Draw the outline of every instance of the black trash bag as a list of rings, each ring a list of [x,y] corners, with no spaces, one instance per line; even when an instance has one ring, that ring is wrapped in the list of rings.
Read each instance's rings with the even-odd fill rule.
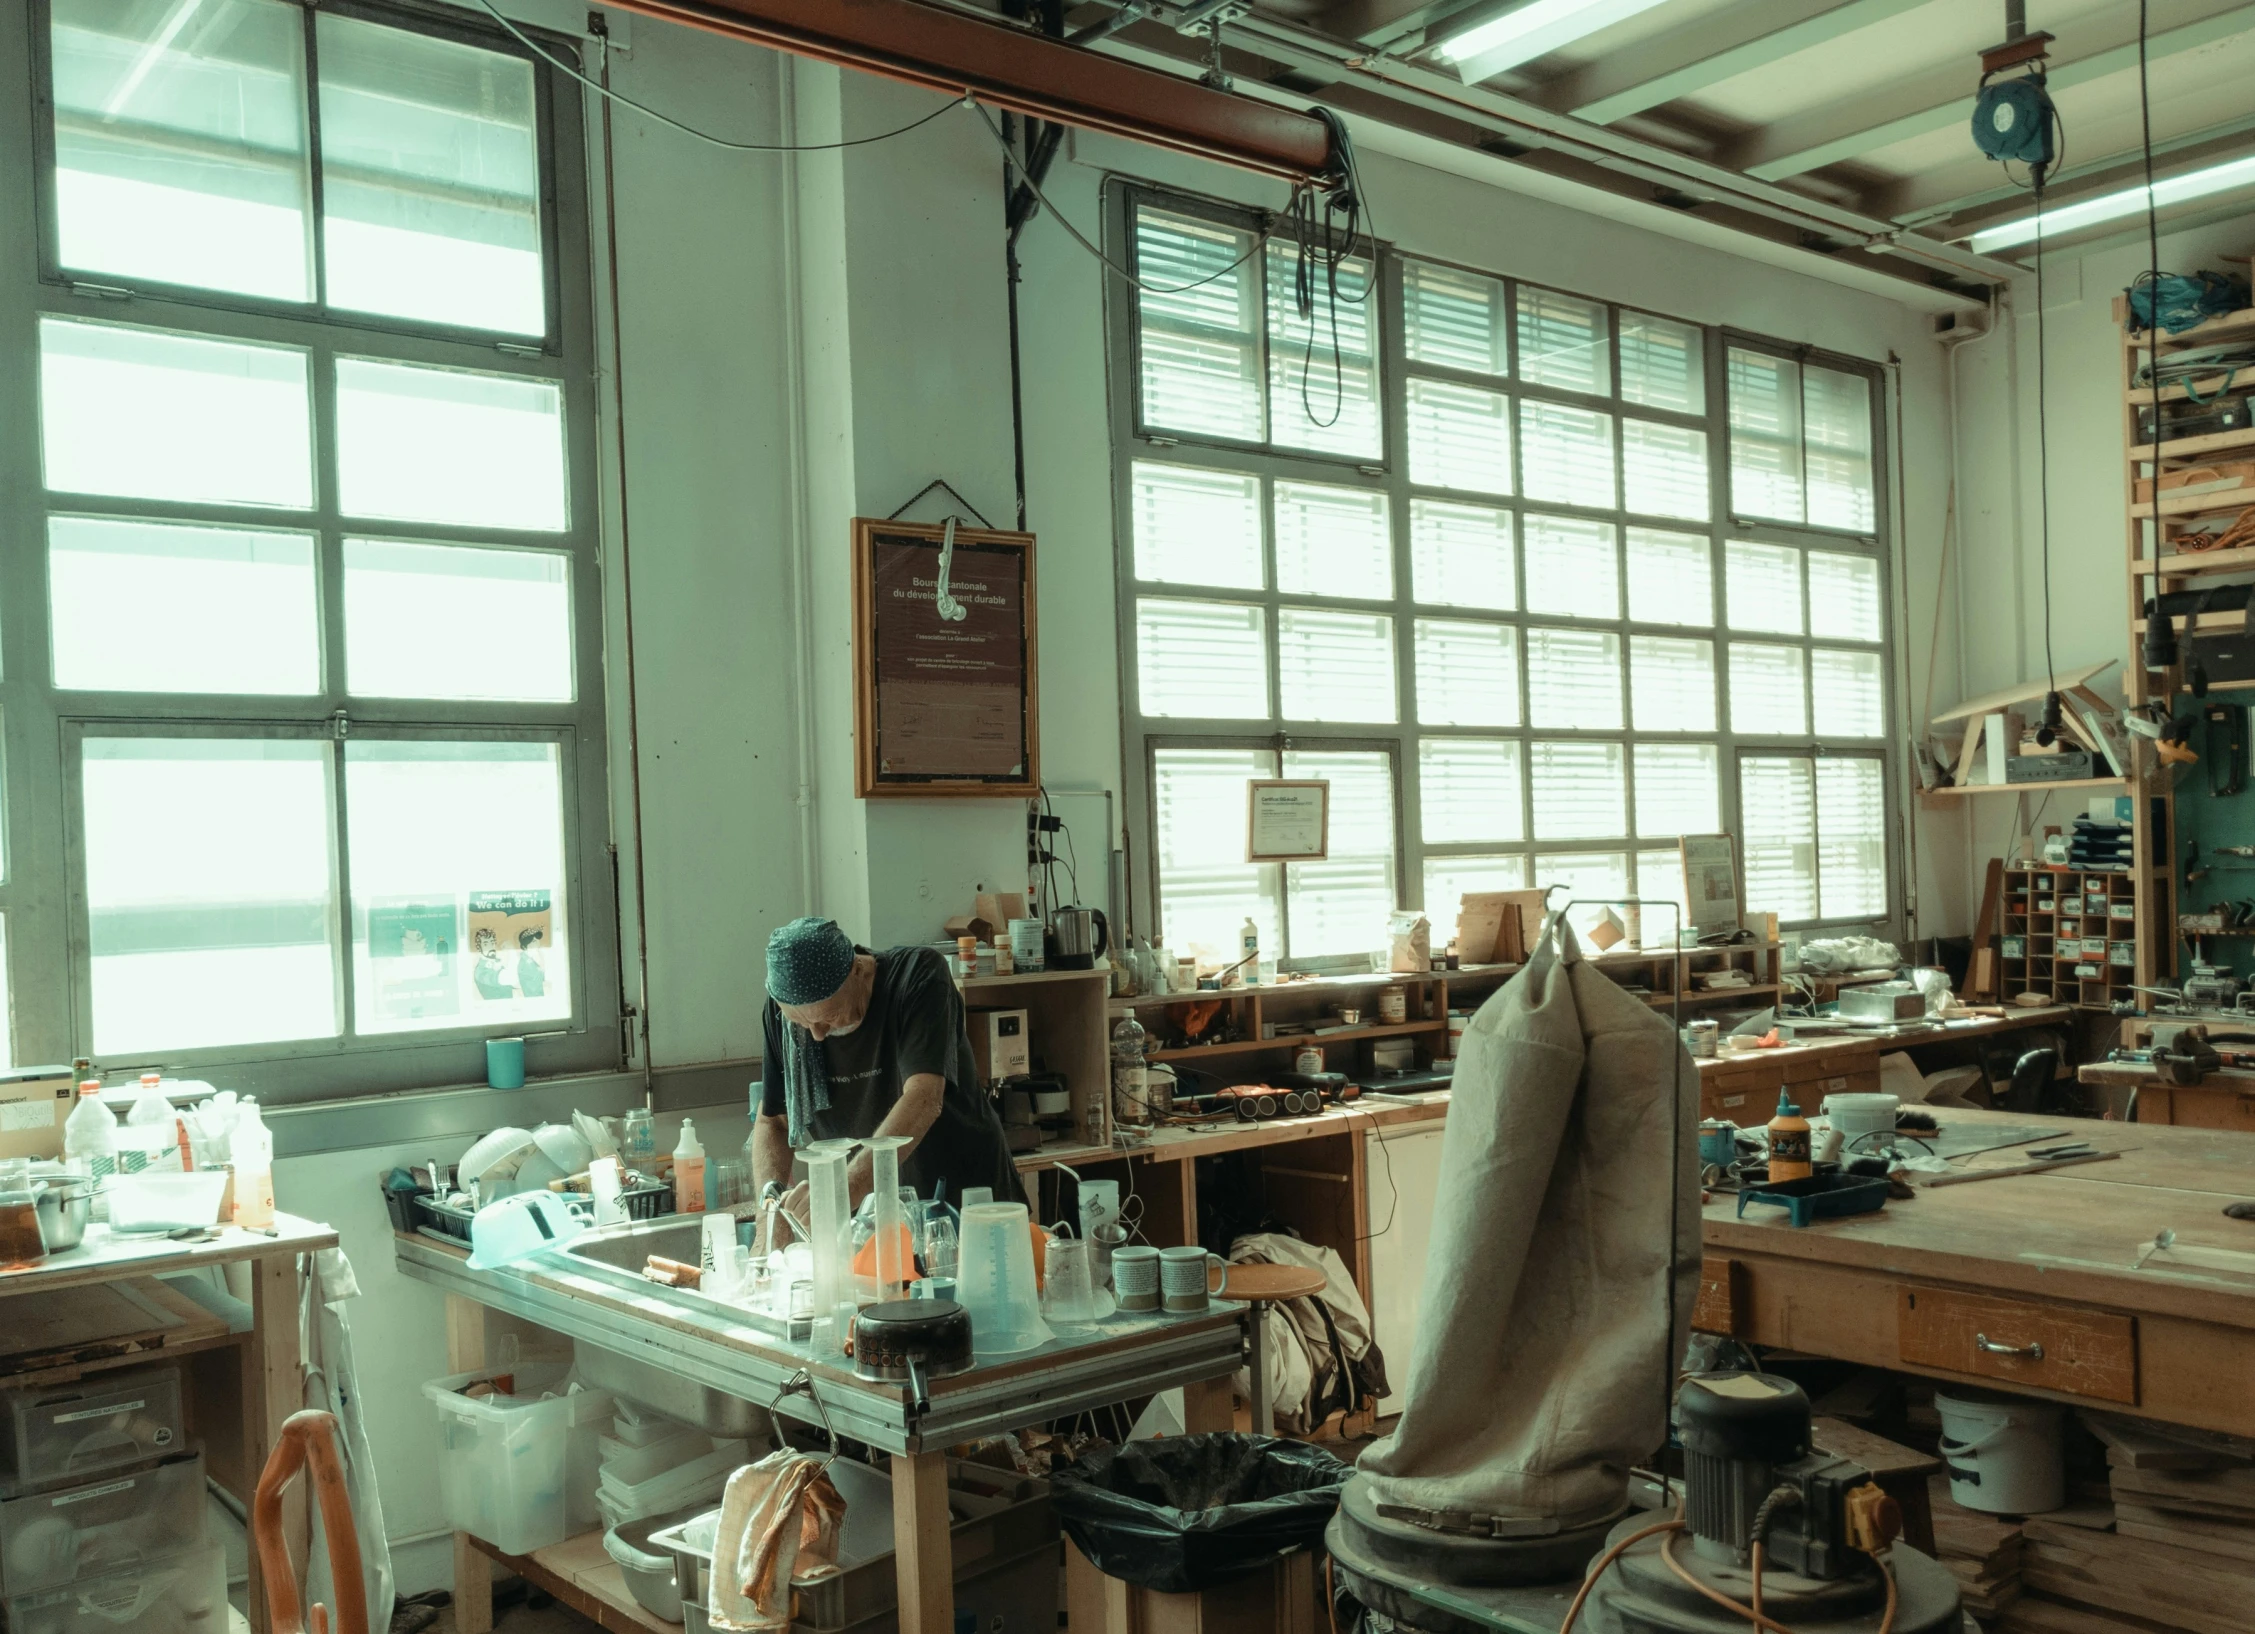
[[[1052,1473],[1052,1496],[1064,1529],[1100,1572],[1151,1590],[1176,1593],[1202,1590],[1252,1573],[1301,1550],[1318,1549],[1352,1468],[1318,1447],[1286,1439],[1230,1433],[1139,1441],[1093,1453]]]

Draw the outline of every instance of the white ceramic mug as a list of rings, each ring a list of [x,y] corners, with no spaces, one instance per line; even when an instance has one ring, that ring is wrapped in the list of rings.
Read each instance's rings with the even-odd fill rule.
[[[1147,1245],[1128,1245],[1117,1248],[1110,1257],[1113,1286],[1119,1309],[1125,1312],[1149,1312],[1159,1310],[1161,1303],[1161,1251]]]
[[[1196,1246],[1160,1249],[1158,1256],[1163,1308],[1169,1313],[1186,1314],[1206,1310],[1210,1303],[1208,1266],[1220,1266],[1222,1273],[1221,1291],[1226,1292],[1230,1266],[1218,1256]]]

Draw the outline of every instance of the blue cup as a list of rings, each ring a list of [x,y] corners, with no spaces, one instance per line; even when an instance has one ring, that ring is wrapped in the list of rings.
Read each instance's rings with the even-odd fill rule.
[[[525,1040],[521,1037],[492,1038],[486,1041],[487,1080],[490,1087],[498,1089],[516,1089],[524,1086],[526,1079]]]

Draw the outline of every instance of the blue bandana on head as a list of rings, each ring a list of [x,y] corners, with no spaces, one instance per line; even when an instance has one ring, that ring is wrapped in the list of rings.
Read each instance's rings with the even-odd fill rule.
[[[795,1006],[821,1003],[841,990],[851,973],[856,952],[851,940],[833,921],[803,916],[773,931],[767,945],[767,988],[777,1004]],[[807,1030],[784,1020],[787,1143],[796,1150],[814,1137],[813,1114],[831,1109],[826,1058],[822,1045]]]

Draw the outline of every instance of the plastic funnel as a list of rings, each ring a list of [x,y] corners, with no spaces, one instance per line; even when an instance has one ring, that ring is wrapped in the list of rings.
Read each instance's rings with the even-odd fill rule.
[[[1032,1249],[1029,1209],[1023,1203],[984,1203],[964,1208],[956,1300],[971,1314],[975,1353],[986,1355],[1012,1354],[1035,1348],[1054,1336],[1041,1314]]]

